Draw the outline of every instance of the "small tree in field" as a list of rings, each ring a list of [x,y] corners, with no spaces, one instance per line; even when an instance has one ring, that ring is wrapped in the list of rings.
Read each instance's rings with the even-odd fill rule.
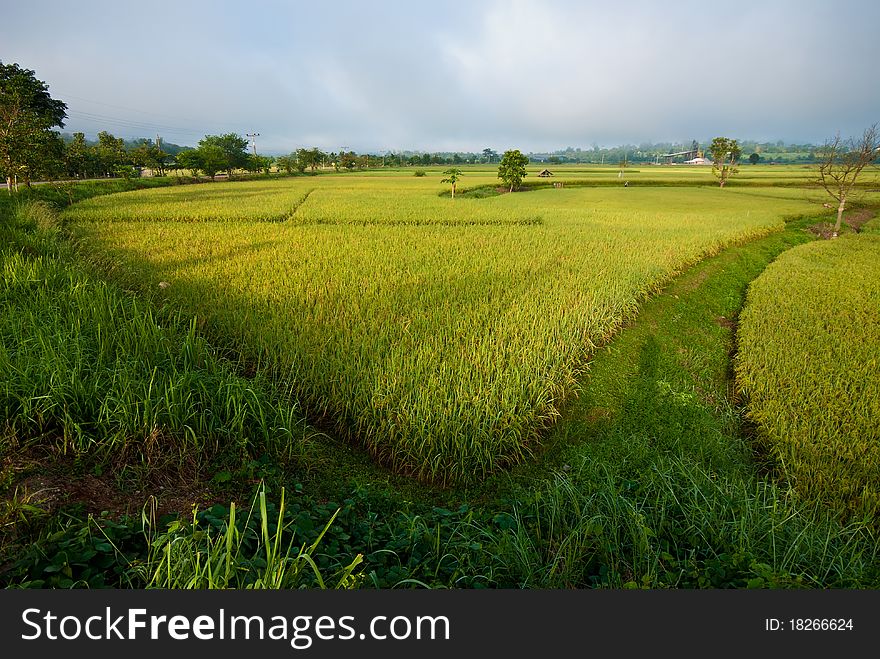
[[[524,155],[518,150],[509,150],[504,153],[499,166],[498,173],[498,178],[508,186],[511,193],[521,185],[523,178],[527,175],[526,170],[526,166],[529,162],[528,157]]]
[[[462,170],[458,168],[451,168],[442,172],[447,176],[440,182],[451,184],[451,196],[453,200],[455,195],[457,182],[463,175]]]
[[[876,123],[864,131],[861,137],[842,140],[839,133],[831,140],[827,141],[817,153],[819,160],[819,183],[831,197],[837,201],[837,218],[832,235],[832,239],[838,236],[847,202],[853,200],[856,182],[863,169],[880,155],[880,134]]]
[[[754,152],[749,157],[749,162],[753,165],[757,165],[760,160],[760,156],[758,153]]]
[[[742,152],[737,140],[724,137],[715,137],[710,146],[710,151],[712,155],[713,165],[712,171],[719,178],[720,186],[723,188],[730,176],[736,174],[738,170],[737,166]]]

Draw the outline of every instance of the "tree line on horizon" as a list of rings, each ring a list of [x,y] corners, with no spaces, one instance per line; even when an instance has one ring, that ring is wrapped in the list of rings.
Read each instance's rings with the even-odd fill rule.
[[[596,144],[591,151],[569,149],[551,154],[530,154],[531,158],[516,150],[507,150],[502,158],[488,146],[480,153],[410,153],[360,154],[343,148],[338,152],[325,153],[317,147],[297,149],[289,154],[273,158],[247,152],[247,139],[238,134],[206,135],[194,149],[166,144],[166,151],[158,140],[142,139],[129,142],[102,130],[96,142],[90,142],[81,131],[65,139],[55,128],[63,128],[67,115],[67,104],[50,96],[47,83],[36,78],[34,71],[0,61],[0,171],[10,191],[22,180],[27,187],[34,179],[83,178],[118,176],[127,178],[141,174],[139,168],[148,168],[161,177],[171,171],[189,170],[190,174],[202,173],[212,179],[221,171],[231,177],[235,171],[269,172],[272,165],[291,174],[331,167],[337,171],[390,166],[445,165],[454,167],[445,174],[454,187],[460,173],[455,165],[499,162],[499,178],[508,183],[505,173],[515,153],[515,170],[519,173],[530,160],[541,162],[596,162],[597,155],[612,165],[616,158],[622,169],[632,163],[647,162],[663,154],[641,148],[624,147],[602,151]],[[839,134],[820,147],[800,145],[794,148],[811,148],[801,160],[819,164],[818,183],[839,203],[838,226],[855,181],[866,166],[877,161],[880,150],[880,136],[875,123],[860,138],[842,139]],[[713,155],[713,170],[719,177],[721,187],[736,172],[741,154],[753,150],[748,161],[755,165],[763,160],[761,153],[778,155],[785,146],[783,142],[765,145],[717,136],[705,151]],[[695,139],[688,151],[702,150]],[[509,190],[515,190],[521,178],[517,175]],[[661,150],[674,149],[676,144],[663,145]]]

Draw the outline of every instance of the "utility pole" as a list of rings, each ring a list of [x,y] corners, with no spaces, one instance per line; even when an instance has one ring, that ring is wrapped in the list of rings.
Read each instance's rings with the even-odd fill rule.
[[[253,151],[253,155],[256,156],[257,154],[256,146],[256,142],[255,138],[261,135],[259,134],[261,133],[249,133],[245,135],[250,139],[252,146]]]

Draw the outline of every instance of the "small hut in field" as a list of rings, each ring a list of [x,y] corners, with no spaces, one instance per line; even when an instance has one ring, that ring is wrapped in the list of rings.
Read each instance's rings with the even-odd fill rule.
[[[540,172],[536,175],[539,177],[544,177],[544,178],[553,176],[553,173],[549,171],[550,170],[545,168]]]

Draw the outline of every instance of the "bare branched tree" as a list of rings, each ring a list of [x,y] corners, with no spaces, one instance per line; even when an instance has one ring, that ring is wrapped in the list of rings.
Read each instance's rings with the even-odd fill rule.
[[[817,154],[819,159],[819,182],[829,195],[837,201],[837,218],[832,235],[835,239],[839,234],[845,209],[848,201],[852,201],[856,192],[855,185],[862,171],[880,155],[880,132],[876,123],[864,131],[860,138],[842,139],[839,133],[833,139],[826,142]]]

